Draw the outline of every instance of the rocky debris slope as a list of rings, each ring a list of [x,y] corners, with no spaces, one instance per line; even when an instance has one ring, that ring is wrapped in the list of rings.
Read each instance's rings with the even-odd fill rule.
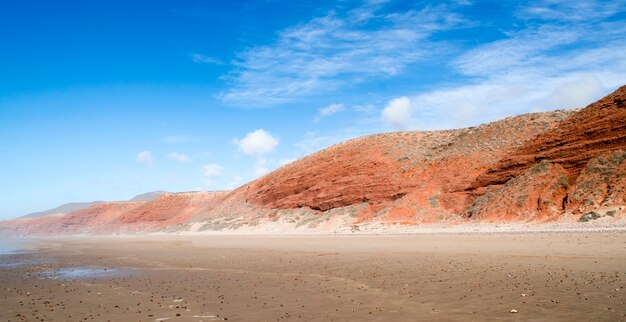
[[[567,194],[568,182],[567,172],[560,165],[542,161],[518,175],[501,186],[489,191],[480,197],[465,211],[464,215],[479,220],[494,220],[505,221],[518,220],[539,222],[558,218],[563,212],[566,206],[564,201]]]
[[[0,225],[0,231],[15,231],[26,234],[140,232],[255,231],[259,232],[286,231],[355,231],[378,225],[410,226],[433,223],[448,225],[472,222],[571,222],[625,217],[626,195],[626,86],[583,109],[526,114],[471,128],[441,131],[384,133],[346,141],[301,159],[230,192],[195,192],[164,195],[147,203],[108,203],[87,208],[67,215],[10,221]]]
[[[626,152],[620,150],[605,153],[590,160],[582,170],[569,191],[566,206],[567,210],[573,213],[580,213],[605,208],[626,205]]]
[[[217,191],[213,192],[190,192],[166,194],[150,202],[145,203],[118,216],[110,226],[124,231],[140,231],[162,229],[166,227],[172,228],[176,227],[180,228],[188,223],[194,216],[206,213],[220,203],[227,192],[223,191]]]
[[[613,214],[623,210],[625,204],[624,189],[626,179],[624,175],[626,142],[626,85],[611,94],[581,110],[563,121],[555,127],[541,134],[498,162],[478,177],[467,191],[475,198],[475,202],[469,206],[465,214],[475,219],[498,218],[493,209],[506,209],[509,214],[508,219],[519,220],[529,220],[535,217],[573,220],[580,217],[581,213],[600,210]],[[532,195],[538,196],[542,193],[548,180],[554,181],[553,176],[543,179],[536,177],[535,180],[543,180],[543,184],[528,185],[522,189],[507,189],[521,177],[528,176],[529,169],[534,169],[541,164],[562,169],[553,175],[558,177],[559,193],[547,199],[541,198],[537,204],[528,204],[522,209],[501,206],[503,202],[512,198],[525,198]],[[543,202],[555,204],[551,211],[547,211]]]
[[[479,177],[473,187],[478,187],[504,183],[541,160],[548,160],[559,164],[565,168],[571,177],[576,177],[585,166],[589,160],[603,153],[626,148],[626,85],[584,109],[566,119],[553,129],[549,130],[530,141],[505,158],[501,160],[484,174]]]

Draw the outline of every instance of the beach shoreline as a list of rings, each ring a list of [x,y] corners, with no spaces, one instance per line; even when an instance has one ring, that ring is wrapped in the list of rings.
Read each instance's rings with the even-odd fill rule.
[[[1,267],[0,319],[8,321],[34,320],[61,321],[68,319],[162,321],[166,319],[185,321],[214,321],[227,319],[233,321],[333,320],[337,321],[386,320],[535,320],[539,321],[610,320],[626,320],[626,275],[626,235],[622,232],[558,232],[550,233],[363,235],[185,236],[163,235],[48,238],[27,241],[28,253],[9,256],[14,260],[22,260],[23,266]]]

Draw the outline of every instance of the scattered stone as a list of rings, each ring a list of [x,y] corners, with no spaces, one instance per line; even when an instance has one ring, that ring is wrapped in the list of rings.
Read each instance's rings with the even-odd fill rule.
[[[593,220],[599,219],[599,218],[603,217],[603,216],[596,212],[592,211],[586,213],[579,218],[579,222],[587,222]]]

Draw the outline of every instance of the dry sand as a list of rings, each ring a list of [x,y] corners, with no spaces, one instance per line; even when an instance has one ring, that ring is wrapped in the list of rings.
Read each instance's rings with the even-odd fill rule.
[[[485,321],[489,320],[558,321],[626,321],[626,233],[610,232],[573,233],[482,234],[464,235],[446,234],[387,236],[165,236],[51,239],[28,243],[32,253],[7,255],[0,258],[0,321],[212,321],[217,320],[242,321],[419,321]]]

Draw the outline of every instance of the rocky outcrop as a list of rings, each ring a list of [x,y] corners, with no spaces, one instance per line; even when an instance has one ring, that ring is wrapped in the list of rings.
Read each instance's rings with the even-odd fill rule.
[[[536,222],[558,219],[565,209],[567,200],[567,190],[569,186],[567,173],[560,165],[551,163],[547,161],[543,161],[528,169],[518,176],[510,180],[502,186],[495,188],[476,199],[466,210],[464,215],[474,220],[495,222],[509,222],[513,221]]]
[[[590,159],[606,152],[624,149],[626,145],[626,85],[561,122],[558,126],[536,137],[499,162],[479,177],[471,187],[478,188],[496,184],[501,184],[516,176],[539,161],[546,160],[559,164],[568,171],[569,177],[576,177],[585,166]]]
[[[566,206],[568,211],[575,214],[596,210],[600,208],[615,207],[626,205],[626,152],[622,151],[614,151],[605,153],[590,160],[577,178],[574,184],[570,189]]]
[[[232,196],[263,208],[292,209],[306,207],[320,211],[363,203],[390,205],[406,196],[407,202],[402,206],[417,214],[423,208],[428,208],[435,197],[440,204],[432,213],[423,213],[424,217],[434,216],[439,217],[442,211],[461,212],[467,204],[465,191],[478,176],[506,155],[573,114],[576,111],[556,111],[547,113],[526,114],[471,128],[443,131],[386,133],[351,140],[331,147],[292,163],[235,191]]]
[[[560,166],[565,172],[560,180],[567,185],[561,206],[557,215],[578,214],[603,208],[624,206],[624,187],[626,180],[623,175],[624,169],[624,154],[623,150],[626,146],[626,85],[566,119],[552,129],[546,131],[519,148],[477,177],[468,190],[475,200],[464,214],[474,218],[474,210],[480,210],[477,214],[485,213],[487,208],[495,209],[497,203],[493,203],[489,206],[476,207],[487,200],[494,199],[493,194],[503,194],[512,182],[516,182],[527,173],[528,169],[534,169],[539,164],[549,163]],[[528,207],[513,211],[519,215],[537,210]],[[500,207],[500,214],[509,213],[516,208],[510,206]],[[485,217],[492,218],[496,215],[492,214]],[[548,216],[555,219],[559,216]],[[515,190],[508,193],[515,194]]]

